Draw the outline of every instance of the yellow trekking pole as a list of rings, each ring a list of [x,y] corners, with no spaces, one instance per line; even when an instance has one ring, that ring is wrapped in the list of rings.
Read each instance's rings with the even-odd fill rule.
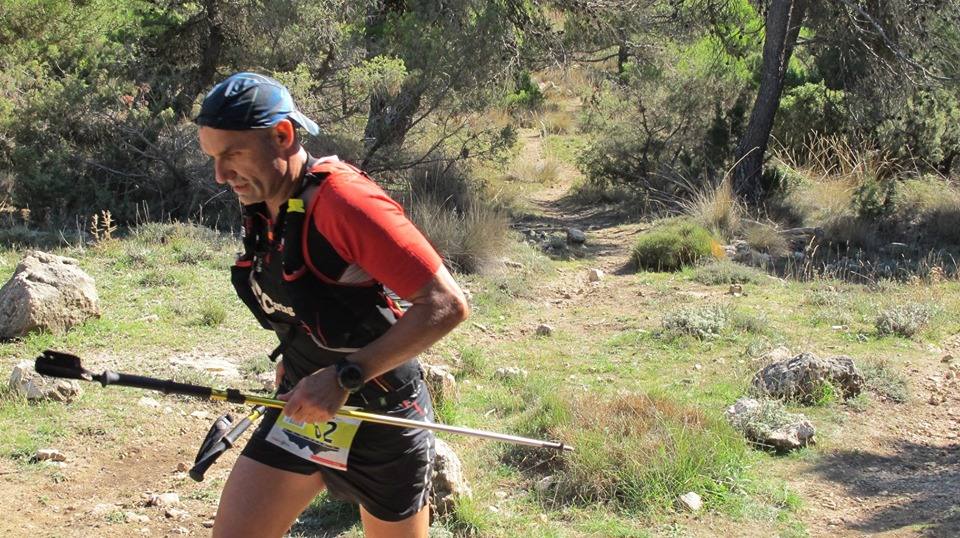
[[[241,404],[255,405],[276,408],[284,408],[285,402],[281,400],[245,394],[236,389],[220,389],[165,380],[131,374],[120,373],[107,370],[100,374],[95,374],[83,368],[79,357],[70,354],[47,350],[35,360],[35,369],[39,374],[54,377],[100,382],[102,386],[114,385],[134,387],[143,389],[160,391],[166,394],[177,394]],[[342,408],[336,415],[340,417],[356,419],[378,424],[459,434],[541,448],[549,448],[564,451],[572,451],[573,447],[557,441],[547,441],[476,429],[428,422],[424,422],[372,413],[353,408]]]

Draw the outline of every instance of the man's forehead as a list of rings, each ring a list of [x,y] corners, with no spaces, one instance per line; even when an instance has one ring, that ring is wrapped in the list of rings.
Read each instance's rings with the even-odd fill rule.
[[[252,130],[238,131],[217,129],[203,126],[199,130],[199,139],[201,150],[210,155],[217,155],[245,147],[257,141],[262,133]]]

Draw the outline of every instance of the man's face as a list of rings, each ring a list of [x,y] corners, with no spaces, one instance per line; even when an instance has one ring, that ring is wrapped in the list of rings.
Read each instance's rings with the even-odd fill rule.
[[[281,195],[287,166],[283,150],[276,142],[274,129],[254,129],[241,131],[216,129],[202,126],[199,130],[199,140],[202,151],[213,158],[216,183],[229,185],[236,194],[243,205],[266,201]]]

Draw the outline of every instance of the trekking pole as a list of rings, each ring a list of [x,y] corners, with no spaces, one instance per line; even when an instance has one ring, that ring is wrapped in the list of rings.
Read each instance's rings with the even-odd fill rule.
[[[48,350],[36,359],[35,368],[40,375],[100,382],[102,386],[117,385],[160,391],[166,394],[177,394],[241,404],[259,405],[275,408],[284,408],[286,401],[245,394],[236,389],[219,389],[136,375],[115,372],[107,370],[100,374],[95,374],[83,368],[79,357],[70,354]],[[573,447],[557,441],[547,441],[475,429],[428,422],[424,422],[383,415],[345,407],[335,414],[340,417],[356,419],[378,424],[460,434],[492,440],[497,440],[521,445],[565,451],[573,451]]]
[[[214,462],[227,450],[233,447],[239,437],[257,420],[265,413],[266,407],[261,404],[252,409],[251,413],[245,417],[236,424],[232,424],[232,417],[228,414],[217,419],[207,435],[197,454],[194,465],[189,471],[189,477],[198,482],[203,481],[205,473]],[[233,425],[229,432],[225,429]]]

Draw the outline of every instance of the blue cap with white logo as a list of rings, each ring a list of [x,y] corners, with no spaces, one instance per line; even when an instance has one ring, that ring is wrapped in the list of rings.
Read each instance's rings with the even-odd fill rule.
[[[320,132],[318,125],[300,112],[297,108],[287,88],[273,78],[251,72],[240,72],[232,75],[215,86],[204,98],[200,112],[194,120],[196,124],[217,129],[232,130],[241,130],[273,127],[283,118],[288,118],[312,135],[316,135]]]

